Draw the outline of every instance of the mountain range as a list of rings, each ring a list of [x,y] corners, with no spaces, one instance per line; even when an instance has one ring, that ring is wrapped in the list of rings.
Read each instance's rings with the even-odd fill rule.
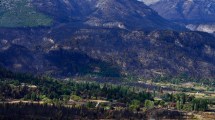
[[[1,20],[2,27],[11,27],[9,26],[22,27],[24,26],[29,27],[33,27],[37,25],[40,26],[47,26],[51,24],[51,22],[58,23],[73,23],[85,26],[113,28],[134,29],[184,29],[183,27],[177,25],[166,20],[161,17],[149,7],[137,1],[125,0],[127,1],[121,0],[61,0],[45,0],[47,1],[39,0],[2,0],[0,9],[1,13],[0,22]]]
[[[87,75],[91,74],[108,77],[117,77],[127,75],[134,75],[149,78],[153,78],[159,76],[186,74],[193,77],[215,78],[215,40],[213,36],[206,33],[189,31],[181,25],[177,24],[173,21],[165,19],[152,9],[141,2],[133,0],[42,0],[2,0],[0,10],[0,65],[16,72],[27,72],[35,74],[43,74],[58,77],[66,77],[80,75]],[[8,22],[11,18],[13,22]]]
[[[215,5],[215,1],[213,0],[157,0],[153,1],[143,0],[142,1],[147,3],[150,7],[156,11],[163,17],[171,21],[177,22],[181,24],[183,24],[189,29],[193,30],[202,31],[210,33],[214,33],[215,29]]]

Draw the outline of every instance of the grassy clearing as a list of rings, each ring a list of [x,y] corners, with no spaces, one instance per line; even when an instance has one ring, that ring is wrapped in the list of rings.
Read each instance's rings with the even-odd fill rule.
[[[35,10],[31,4],[31,1],[29,0],[2,0],[0,4],[0,27],[29,27],[46,26],[50,26],[52,23],[52,19],[49,17]]]

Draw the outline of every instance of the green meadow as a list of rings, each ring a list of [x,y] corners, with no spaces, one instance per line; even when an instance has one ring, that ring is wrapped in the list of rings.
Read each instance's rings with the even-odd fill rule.
[[[31,5],[31,1],[29,0],[1,0],[0,5],[0,27],[29,27],[46,26],[50,26],[52,23],[52,19],[48,16],[40,12],[36,11],[34,7]]]

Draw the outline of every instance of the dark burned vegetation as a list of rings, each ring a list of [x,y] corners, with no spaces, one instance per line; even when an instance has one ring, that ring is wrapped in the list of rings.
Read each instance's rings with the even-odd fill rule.
[[[17,119],[15,120],[22,119],[45,119],[43,120],[56,119],[60,120],[67,119],[115,119],[125,119],[129,118],[134,119],[142,119],[146,118],[146,115],[143,113],[135,113],[129,110],[105,110],[102,108],[91,109],[84,107],[69,107],[57,106],[53,105],[53,106],[48,105],[34,104],[28,104],[21,103],[17,104],[0,104],[0,119]]]

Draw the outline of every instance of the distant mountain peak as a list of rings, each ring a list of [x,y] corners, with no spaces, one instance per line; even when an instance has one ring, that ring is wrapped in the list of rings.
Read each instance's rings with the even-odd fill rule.
[[[160,0],[153,3],[149,4],[150,7],[156,11],[163,17],[171,21],[180,23],[186,25],[186,27],[192,30],[202,31],[206,32],[211,33],[215,32],[215,28],[213,27],[211,27],[215,25],[215,0]],[[142,0],[144,3],[144,1],[147,2],[147,0]]]
[[[210,22],[214,21],[215,23],[215,0],[159,0],[159,1],[155,3],[150,5],[150,7],[157,11],[160,15],[171,20],[179,21],[184,20],[184,22],[191,22],[189,21],[196,22],[202,22],[200,21],[206,22]]]

